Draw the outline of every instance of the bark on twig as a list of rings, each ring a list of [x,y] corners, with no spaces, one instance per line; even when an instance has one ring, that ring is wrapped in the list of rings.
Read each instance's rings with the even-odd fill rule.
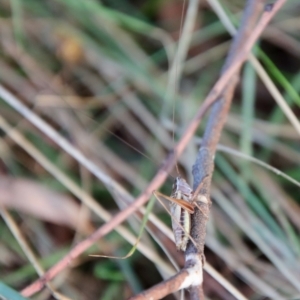
[[[206,226],[208,219],[211,204],[210,197],[210,191],[211,183],[214,167],[214,158],[218,142],[229,111],[235,88],[238,81],[240,66],[231,81],[224,90],[222,94],[212,106],[208,121],[205,130],[203,138],[193,169],[193,175],[194,181],[193,188],[195,191],[202,182],[202,187],[199,194],[207,199],[207,204],[201,202],[201,211],[196,209],[192,217],[191,237],[196,240],[197,248],[193,243],[189,242],[186,252],[186,263],[191,264],[188,258],[191,257],[196,260],[200,257],[204,262],[204,249],[206,233]],[[221,74],[224,74],[228,68],[233,62],[236,56],[240,54],[243,46],[249,37],[262,11],[262,0],[248,0],[244,12],[240,29],[235,37],[223,68]],[[191,295],[191,299],[204,299],[202,285],[196,286],[190,290]]]
[[[214,157],[219,139],[228,113],[235,88],[238,81],[238,74],[242,65],[243,64],[239,64],[229,82],[218,99],[213,103],[201,146],[198,153],[193,169],[193,174],[194,180],[193,189],[198,192],[201,198],[208,199],[197,203],[200,209],[195,208],[195,212],[192,216],[192,220],[191,237],[196,241],[196,245],[190,241],[185,252],[186,262],[184,270],[190,270],[196,265],[203,265],[205,261],[204,256],[204,250],[206,231],[206,223],[207,223],[211,204],[210,197],[210,193],[211,181],[214,168]],[[263,0],[248,0],[242,21],[242,24],[232,46],[221,73],[222,76],[226,75],[236,61],[237,57],[243,56],[247,50],[250,51],[249,47],[249,40],[252,39],[254,44],[255,32],[263,29],[271,17],[264,14],[255,31],[253,29],[262,10]],[[139,295],[131,299],[159,299],[165,295],[157,295],[158,290],[163,290],[171,285],[169,281],[165,281],[143,293],[148,298],[139,298]],[[190,281],[190,299],[204,299],[204,294],[202,285],[203,281],[194,282]],[[282,0],[277,2],[276,11],[286,1]],[[177,285],[173,287],[173,293],[179,289]],[[264,12],[271,12],[268,7]],[[181,271],[178,275],[187,274]],[[197,190],[201,183],[200,191]],[[199,276],[203,278],[202,272]],[[177,278],[176,274],[172,279]],[[188,276],[185,281],[189,281]]]

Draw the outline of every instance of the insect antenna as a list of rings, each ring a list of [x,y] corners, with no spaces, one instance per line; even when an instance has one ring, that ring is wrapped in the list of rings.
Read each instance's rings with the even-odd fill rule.
[[[118,135],[110,130],[106,128],[103,129],[106,131],[123,143],[136,152],[140,154],[144,157],[150,161],[155,165],[158,170],[160,166],[160,164],[153,159],[142,151],[137,148]],[[176,176],[171,175],[170,173],[167,175],[173,179],[175,179]],[[177,168],[177,163],[176,166]]]

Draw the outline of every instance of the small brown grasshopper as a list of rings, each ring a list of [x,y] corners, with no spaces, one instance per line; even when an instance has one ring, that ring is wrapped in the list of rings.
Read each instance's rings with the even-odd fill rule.
[[[180,177],[176,177],[172,189],[172,193],[170,197],[167,196],[159,192],[155,192],[156,197],[165,199],[171,202],[170,206],[170,210],[172,217],[172,228],[174,233],[175,241],[176,246],[177,250],[185,251],[190,234],[191,226],[191,214],[193,214],[195,205],[193,202],[194,200],[194,193],[192,189],[189,185],[184,179]]]

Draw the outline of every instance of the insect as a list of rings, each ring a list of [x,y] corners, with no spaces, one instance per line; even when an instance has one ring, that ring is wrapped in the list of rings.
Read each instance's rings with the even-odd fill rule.
[[[172,189],[172,193],[170,197],[167,196],[157,191],[154,193],[157,197],[166,199],[170,201],[170,210],[172,217],[172,227],[174,234],[176,247],[178,251],[185,251],[189,238],[191,227],[191,216],[194,212],[194,206],[193,202],[194,194],[192,189],[189,185],[184,179],[180,177],[176,177]]]

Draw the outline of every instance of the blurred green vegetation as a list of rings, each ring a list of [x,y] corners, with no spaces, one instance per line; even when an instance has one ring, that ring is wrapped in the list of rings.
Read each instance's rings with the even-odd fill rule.
[[[182,27],[182,12],[188,4],[181,1],[166,1],[26,0],[5,0],[0,2],[0,84],[47,122],[114,181],[121,184],[134,198],[144,189],[178,139],[218,77],[230,45],[231,37],[218,14],[210,6],[214,1],[201,2],[186,60],[182,64],[178,92],[172,100],[167,98],[169,72],[177,47]],[[300,282],[300,226],[299,187],[283,178],[249,161],[238,158],[228,150],[226,154],[217,154],[212,195],[213,204],[207,233],[206,260],[225,278],[249,299],[297,299],[300,289],[295,282]],[[243,71],[220,143],[272,165],[295,179],[300,180],[299,134],[273,98],[272,93],[248,61]],[[180,267],[183,263],[182,255],[178,253],[159,222],[151,219],[141,241],[152,254],[136,253],[127,260],[91,259],[86,253],[76,260],[75,265],[52,282],[55,288],[71,299],[124,299],[170,276],[171,255]],[[254,53],[292,111],[299,121],[300,62],[299,2],[289,0],[264,33]],[[102,207],[113,215],[130,204],[118,199],[116,191],[100,182],[53,142],[10,107],[0,94],[0,117],[15,129],[51,163],[69,177],[78,188],[94,196]],[[9,133],[1,126],[1,176],[13,181],[24,177],[72,198],[86,219],[90,230],[102,225],[104,221],[95,210],[89,208],[53,173],[41,166],[36,156],[26,150],[25,146],[12,140]],[[46,270],[55,264],[72,246],[92,232],[78,228],[74,228],[51,222],[43,217],[43,206],[35,215],[13,205],[9,208],[16,223]],[[19,291],[38,277],[5,222],[0,220],[0,281]],[[124,256],[131,247],[123,234],[110,233],[91,249],[91,253],[99,253],[110,256]],[[191,168],[194,162],[198,145],[195,137],[191,142],[185,154],[177,160],[180,171],[192,184]],[[237,27],[245,1],[220,1],[221,7]],[[205,276],[204,288],[209,299],[224,299],[224,288],[213,278]],[[129,232],[138,235],[142,215],[138,213],[123,224]],[[152,210],[161,222],[169,224],[164,208],[159,203]],[[175,169],[161,191],[170,194],[173,177],[177,175]],[[15,201],[10,186],[2,185],[1,193]],[[31,299],[52,299],[50,293],[45,292]],[[202,137],[205,126],[202,121],[196,135]]]

